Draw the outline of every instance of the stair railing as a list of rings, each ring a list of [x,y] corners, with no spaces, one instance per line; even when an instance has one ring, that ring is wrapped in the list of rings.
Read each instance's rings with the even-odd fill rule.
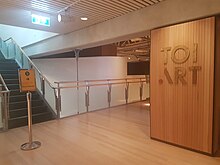
[[[0,47],[4,56],[8,59],[12,59],[16,60],[18,64],[21,68],[28,69],[32,68],[35,69],[36,73],[37,88],[39,89],[40,93],[45,99],[57,115],[59,119],[62,111],[62,105],[64,105],[61,98],[62,93],[65,89],[69,89],[69,91],[74,92],[75,89],[79,90],[83,88],[86,91],[84,96],[85,100],[84,105],[89,112],[91,88],[103,86],[107,87],[107,91],[105,92],[107,97],[107,101],[108,107],[111,107],[112,101],[112,87],[119,85],[124,85],[124,96],[125,104],[129,103],[129,93],[131,84],[139,84],[139,101],[145,100],[143,98],[143,83],[149,83],[149,77],[140,77],[132,78],[114,79],[95,80],[73,81],[66,81],[54,82],[57,86],[53,86],[49,81],[46,76],[44,76],[41,72],[35,65],[32,61],[18,45],[13,39],[14,38],[10,38],[0,43],[1,43]],[[78,108],[78,113],[80,113],[79,110]],[[80,104],[79,102],[75,104]]]
[[[7,131],[8,130],[8,126],[9,112],[9,100],[10,92],[8,88],[7,87],[6,83],[5,83],[3,78],[0,73],[0,129],[4,131]]]
[[[22,69],[33,69],[35,70],[37,89],[38,87],[39,92],[42,96],[47,102],[53,110],[54,112],[57,116],[58,119],[59,117],[59,109],[56,108],[58,98],[56,90],[53,86],[49,81],[46,76],[42,74],[42,73],[32,61],[21,48],[16,42],[13,38],[8,38],[8,39],[4,41],[0,38],[0,49],[2,52],[2,53],[6,59],[14,59]]]

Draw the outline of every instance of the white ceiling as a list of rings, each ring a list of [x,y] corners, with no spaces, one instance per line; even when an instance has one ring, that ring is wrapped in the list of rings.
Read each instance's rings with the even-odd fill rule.
[[[35,29],[53,32],[58,33],[66,33],[78,30],[86,27],[112,19],[143,8],[157,4],[165,0],[0,0],[0,24],[4,24]],[[35,25],[31,23],[31,15],[32,13],[51,17],[51,27],[46,27]],[[65,17],[65,22],[58,23],[57,16],[59,13]],[[87,17],[90,19],[87,21],[81,21],[80,18],[82,17]]]

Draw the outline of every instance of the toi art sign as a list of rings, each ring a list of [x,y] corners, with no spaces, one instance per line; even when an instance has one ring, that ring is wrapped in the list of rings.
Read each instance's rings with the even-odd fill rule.
[[[197,63],[197,52],[198,44],[194,44],[193,46],[193,50],[190,50],[187,46],[183,45],[179,45],[174,47],[175,48],[169,47],[165,47],[161,49],[162,55],[163,53],[164,64],[165,68],[164,69],[164,74],[169,84],[175,84],[182,83],[182,85],[186,85],[188,83],[185,78],[187,74],[191,74],[192,76],[192,84],[197,84],[198,73],[202,68],[203,67],[194,65],[187,68],[179,66],[174,67],[174,75],[171,75],[167,68],[168,61],[169,57],[173,63],[177,65],[183,64],[190,60],[195,64]],[[162,78],[161,80],[160,78],[159,83],[162,84],[163,82]]]

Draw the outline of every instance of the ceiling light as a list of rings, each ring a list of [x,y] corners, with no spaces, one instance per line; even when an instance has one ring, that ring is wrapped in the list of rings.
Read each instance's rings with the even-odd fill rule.
[[[128,57],[129,61],[131,58],[132,57]]]
[[[86,17],[81,17],[82,22],[83,21],[87,21],[89,19]]]
[[[58,14],[58,18],[57,16],[58,22],[60,22],[62,21],[62,17],[61,14]]]

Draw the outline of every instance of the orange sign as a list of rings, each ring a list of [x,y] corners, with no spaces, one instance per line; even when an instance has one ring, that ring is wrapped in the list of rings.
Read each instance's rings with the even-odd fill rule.
[[[36,91],[36,84],[35,77],[35,73],[33,69],[27,70],[29,69],[20,69],[19,72],[19,76],[20,90],[21,92],[32,91]]]

